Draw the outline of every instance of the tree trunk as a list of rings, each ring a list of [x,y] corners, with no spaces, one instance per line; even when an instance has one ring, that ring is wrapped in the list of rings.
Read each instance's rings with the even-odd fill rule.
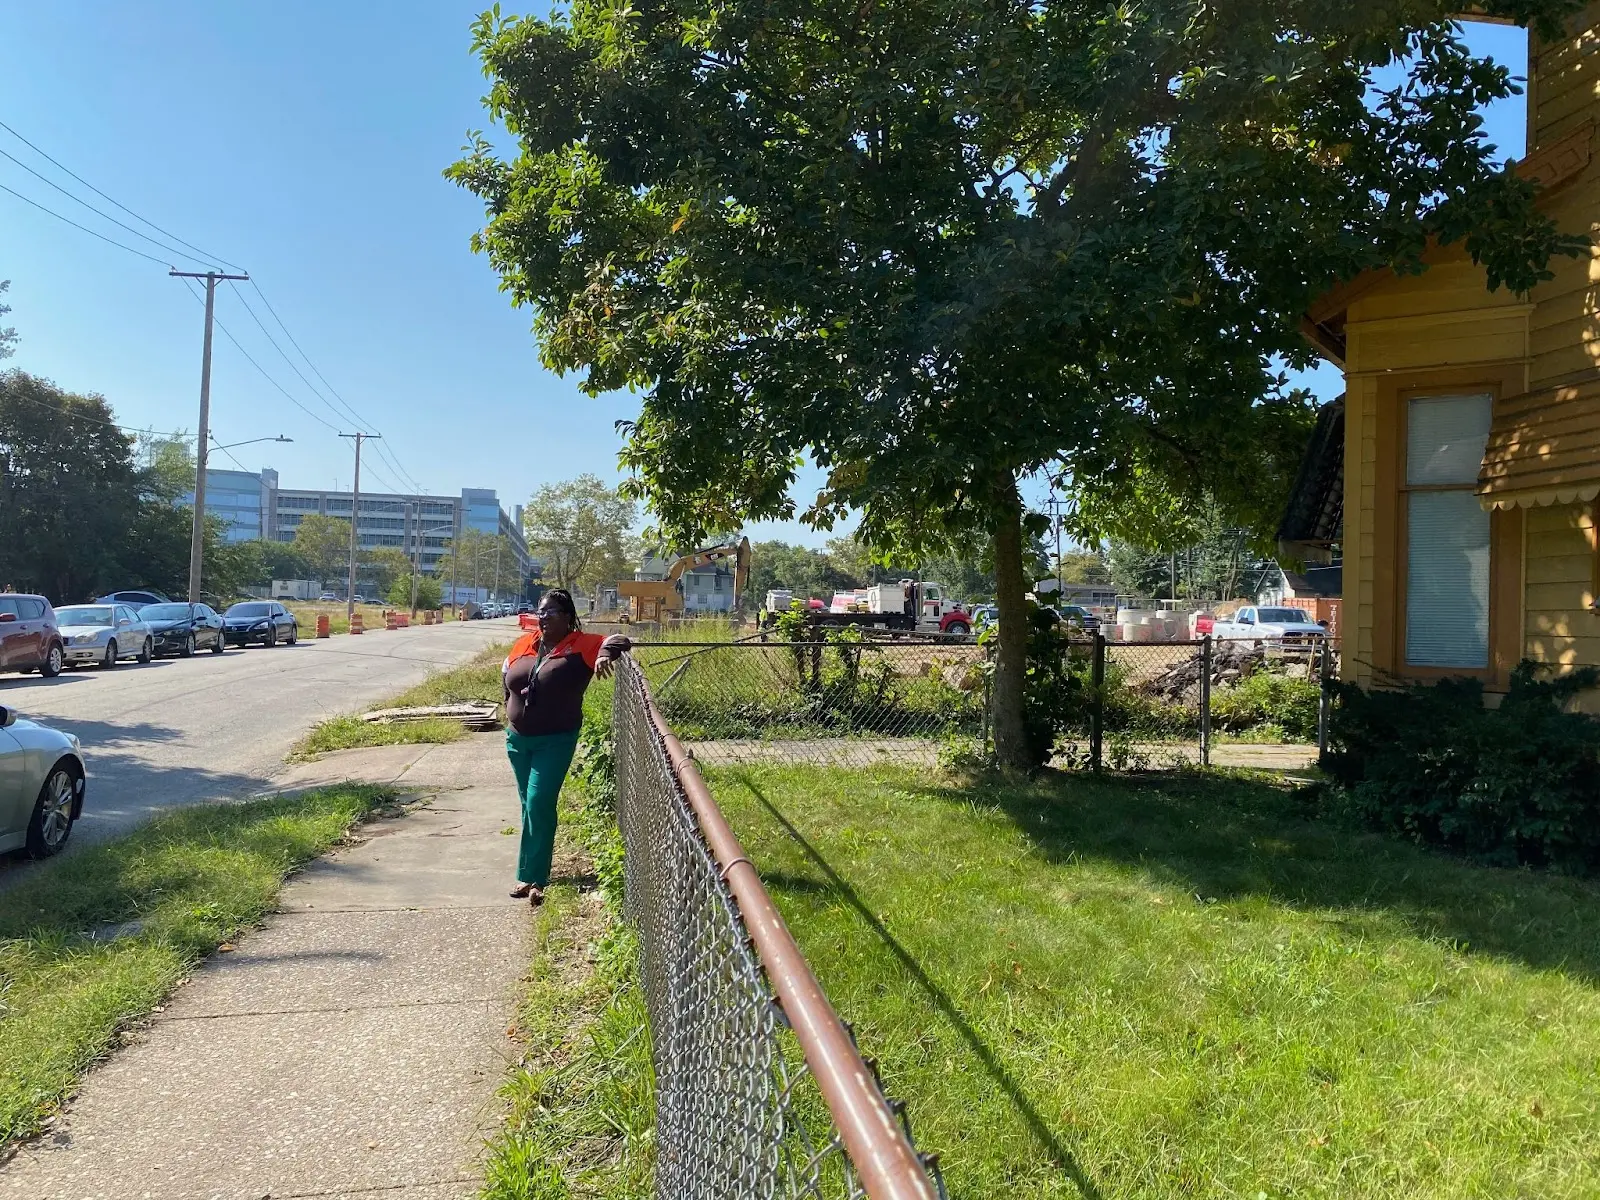
[[[1029,626],[1022,552],[1021,502],[1013,478],[1008,472],[997,486],[994,551],[999,632],[999,646],[992,691],[993,723],[996,758],[1000,767],[1022,770],[1030,768],[1023,716],[1026,657]]]

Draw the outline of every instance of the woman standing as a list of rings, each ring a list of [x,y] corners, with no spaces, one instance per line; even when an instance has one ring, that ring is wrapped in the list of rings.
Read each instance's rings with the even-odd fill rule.
[[[507,722],[507,752],[517,783],[523,809],[517,883],[509,895],[541,905],[549,879],[557,821],[557,799],[576,748],[582,721],[582,700],[591,679],[609,677],[617,656],[631,648],[627,637],[582,633],[571,594],[562,588],[545,592],[536,611],[538,627],[515,642],[503,665],[503,688]]]

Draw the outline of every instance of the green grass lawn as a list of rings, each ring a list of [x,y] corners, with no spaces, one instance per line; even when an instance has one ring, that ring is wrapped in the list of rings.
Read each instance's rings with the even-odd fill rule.
[[[290,798],[189,808],[158,817],[125,837],[42,863],[19,884],[0,894],[0,1155],[12,1141],[30,1136],[73,1090],[85,1069],[115,1046],[120,1030],[150,1012],[197,962],[271,911],[284,876],[339,842],[347,830],[390,797],[381,789],[347,786]]]
[[[291,751],[290,760],[304,759],[329,751],[379,745],[450,742],[466,735],[461,725],[455,721],[435,720],[387,725],[364,722],[356,715],[341,715],[329,719],[314,727]],[[440,705],[474,701],[501,702],[501,666],[511,643],[487,646],[466,663],[454,668],[434,672],[411,688],[371,706],[372,709]]]
[[[870,773],[799,767],[706,772],[827,990],[910,1113],[921,1147],[940,1151],[954,1197],[1592,1197],[1600,1195],[1600,885],[1567,878],[1483,868],[1395,842],[1303,820],[1289,791],[1259,780],[1190,774],[1159,781],[1054,776],[1035,783],[955,785],[932,774],[886,768]]]

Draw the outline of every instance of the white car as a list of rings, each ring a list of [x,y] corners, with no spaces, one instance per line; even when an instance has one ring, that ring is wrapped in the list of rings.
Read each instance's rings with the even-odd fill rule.
[[[1214,620],[1212,636],[1217,639],[1281,646],[1285,644],[1308,643],[1326,636],[1328,630],[1313,621],[1300,609],[1286,606],[1261,607],[1249,606],[1240,609],[1230,618]]]
[[[144,664],[152,660],[154,647],[153,631],[130,605],[122,603],[68,605],[55,610],[68,665],[97,663],[107,668],[114,667],[119,660],[132,658]]]
[[[85,771],[78,738],[20,718],[15,710],[0,705],[0,853],[21,849],[37,859],[57,853],[65,844],[75,821],[81,816],[85,792]]]

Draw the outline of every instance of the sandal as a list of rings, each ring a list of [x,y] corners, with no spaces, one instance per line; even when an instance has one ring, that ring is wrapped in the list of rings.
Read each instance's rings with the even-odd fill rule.
[[[510,897],[519,899],[527,897],[533,889],[531,884],[523,883],[518,883],[509,893]]]

